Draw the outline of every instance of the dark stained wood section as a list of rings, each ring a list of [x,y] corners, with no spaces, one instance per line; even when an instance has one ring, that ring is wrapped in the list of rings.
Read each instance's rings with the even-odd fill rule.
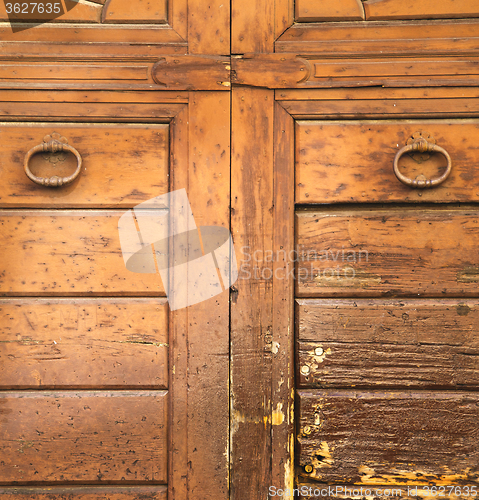
[[[394,122],[386,121],[296,121],[296,203],[306,204],[313,203],[402,202],[446,202],[479,200],[479,171],[476,167],[479,159],[475,140],[479,127],[477,120],[412,121],[412,120]],[[393,165],[395,155],[417,131],[450,153],[453,166],[451,174],[445,182],[433,189],[415,189],[401,183],[394,174]],[[431,179],[443,174],[447,160],[440,154],[411,156],[407,154],[402,156],[399,164],[401,173],[413,179],[420,173]]]
[[[476,390],[479,386],[479,341],[476,336],[476,328],[479,318],[479,302],[475,300],[427,299],[412,299],[400,301],[384,300],[349,299],[338,300],[330,299],[320,300],[302,299],[296,301],[298,362],[297,367],[297,382],[300,387],[342,388],[380,388],[461,389]]]
[[[410,207],[401,208],[360,210],[352,211],[348,209],[318,212],[303,211],[297,213],[297,246],[299,253],[297,264],[297,294],[302,297],[337,296],[442,296],[471,297],[477,294],[477,283],[479,279],[479,260],[477,256],[478,214],[475,208],[441,208],[417,209]]]
[[[0,465],[0,484],[11,483],[23,484],[56,481],[98,483],[109,481],[137,483],[146,482],[166,483],[167,439],[167,391],[108,392],[98,391],[77,393],[69,392],[48,394],[41,392],[0,392],[1,424],[0,445],[4,453]]]
[[[153,388],[166,389],[168,385],[167,361],[168,351],[168,313],[165,299],[6,299],[0,300],[1,341],[0,346],[0,386],[4,389],[49,388]]]
[[[0,134],[4,143],[2,150],[2,177],[5,183],[0,196],[0,205],[4,207],[50,207],[54,208],[69,207],[130,207],[166,191],[168,186],[169,128],[167,124],[150,125],[118,124],[91,124],[75,125],[68,123],[52,123],[34,124],[2,123]],[[44,138],[54,132],[61,134],[82,156],[82,171],[75,182],[60,189],[54,189],[34,184],[25,174],[23,167],[25,155],[33,147],[43,143]],[[30,170],[37,176],[66,175],[76,169],[76,159],[72,154],[44,153],[34,155],[29,162]],[[69,104],[70,114],[74,105]]]
[[[113,486],[101,487],[84,487],[48,487],[42,488],[36,487],[8,487],[0,488],[0,500],[7,500],[93,500],[167,500],[167,490],[166,486],[130,487],[117,487]]]
[[[477,448],[479,403],[479,397],[476,393],[464,392],[380,392],[300,390],[298,394],[299,414],[299,465],[303,467],[310,465],[314,469],[308,476],[318,480],[336,483],[375,484],[393,483],[405,481],[409,484],[423,484],[430,481],[439,484],[469,484],[478,482],[479,452]]]

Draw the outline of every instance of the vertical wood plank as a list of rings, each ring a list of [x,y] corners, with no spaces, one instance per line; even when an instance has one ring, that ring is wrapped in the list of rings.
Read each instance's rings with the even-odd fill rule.
[[[226,0],[210,0],[206,1],[190,0],[188,4],[188,54],[230,55],[230,2]]]
[[[173,499],[180,498],[188,499],[187,471],[186,466],[188,459],[187,451],[188,441],[187,396],[187,382],[188,358],[187,354],[188,340],[188,318],[186,309],[180,309],[175,311],[170,311],[170,337],[169,341],[170,347],[169,385],[171,396],[170,400],[168,468],[169,472],[168,487],[168,497]],[[186,188],[188,179],[188,137],[189,107],[185,106],[183,110],[176,116],[171,124],[170,191]]]
[[[231,42],[231,54],[243,54],[249,52],[274,52],[274,12],[275,2],[272,0],[250,0],[245,2],[244,0],[232,0],[232,19]]]
[[[228,452],[229,426],[229,294],[226,290],[218,295],[188,308],[188,480],[189,498],[196,500],[214,498],[219,500],[228,499],[228,483],[229,461]],[[190,96],[189,141],[188,195],[197,226],[213,225],[228,228],[230,223],[230,94],[225,92],[192,92]]]
[[[209,499],[213,493],[220,500],[228,498],[229,442],[229,296],[226,289],[223,293],[204,302],[171,312],[171,373],[170,386],[173,392],[170,434],[170,474],[169,497],[183,499]],[[196,226],[209,225],[229,227],[230,163],[230,93],[218,92],[191,92],[189,108],[176,117],[172,129],[171,191],[186,188]]]
[[[294,19],[294,0],[275,0],[275,32],[274,39],[277,40],[285,30],[292,26]]]
[[[232,455],[231,472],[231,499],[238,500],[246,498],[250,500],[264,499],[271,481],[271,382],[272,330],[273,313],[272,308],[272,261],[265,261],[264,255],[272,250],[273,214],[273,90],[245,88],[232,89],[232,140],[231,179],[232,201],[231,224],[240,270],[238,281],[231,294],[231,448]]]
[[[294,262],[291,258],[294,245],[294,120],[279,103],[275,102],[274,121],[274,207],[273,272],[273,323],[272,358],[272,485],[282,490],[292,492],[294,485],[294,308],[294,284],[293,280]],[[294,497],[284,494],[283,500]]]

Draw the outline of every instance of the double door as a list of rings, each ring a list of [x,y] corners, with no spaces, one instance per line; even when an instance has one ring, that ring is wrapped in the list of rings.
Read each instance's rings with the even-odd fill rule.
[[[101,0],[62,6],[65,14],[49,21],[3,17],[0,92],[2,148],[1,230],[1,432],[0,497],[39,500],[269,498],[319,497],[323,485],[374,488],[366,496],[380,496],[395,485],[406,496],[408,488],[442,485],[446,495],[472,496],[478,475],[477,254],[477,114],[477,10],[466,2],[436,2],[416,12],[414,3],[340,1],[333,7],[308,0],[240,3],[175,1],[156,4]],[[227,274],[213,258],[216,291],[184,308],[173,308],[168,281],[157,262],[151,269],[128,269],[120,223],[131,215],[133,234],[158,257],[156,242],[142,234],[141,204],[167,193],[183,191],[188,198],[177,213],[192,213],[188,230],[199,228],[201,242],[192,257],[190,240],[169,255],[169,272],[193,257],[210,257],[201,228],[215,226],[231,232],[235,252]],[[448,152],[452,168],[444,182],[428,189],[405,185],[394,173],[394,160],[400,149],[422,138]],[[406,179],[438,179],[446,173],[449,159],[441,152],[421,151],[399,157],[397,168]],[[77,177],[68,184],[45,187],[43,179],[65,179],[80,169]],[[206,266],[195,290],[212,284]],[[154,206],[154,221],[162,218],[170,206]]]

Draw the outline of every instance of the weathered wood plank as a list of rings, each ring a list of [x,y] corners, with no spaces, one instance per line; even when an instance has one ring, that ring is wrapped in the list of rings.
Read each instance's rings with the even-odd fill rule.
[[[256,259],[241,269],[239,278],[231,292],[231,473],[231,490],[233,500],[245,499],[259,500],[264,498],[264,486],[271,484],[271,385],[273,305],[272,277],[273,266],[271,261]],[[240,250],[237,256],[240,265],[249,260],[256,251],[261,255],[272,251],[274,202],[273,181],[273,167],[274,95],[272,91],[262,89],[238,88],[232,92],[232,168],[231,178],[232,206],[231,224],[235,247]],[[257,268],[256,276],[246,279],[245,271],[254,273],[253,266]]]
[[[244,54],[250,52],[273,52],[275,39],[275,2],[270,0],[261,0],[249,1],[246,3],[242,0],[233,0],[231,6],[231,15],[233,19],[231,33],[231,54]]]
[[[215,297],[189,307],[186,311],[188,339],[187,337],[188,367],[186,388],[188,392],[188,462],[177,474],[185,475],[184,467],[188,467],[188,498],[209,498],[213,495],[217,500],[227,500],[229,493],[229,359],[229,290],[225,285],[223,292]],[[220,92],[192,92],[190,96],[189,119],[189,162],[182,171],[188,177],[188,195],[197,224],[229,228],[230,204],[230,93]],[[184,352],[178,352],[178,357],[184,357]]]
[[[75,487],[56,486],[43,488],[37,487],[8,487],[0,488],[0,500],[9,500],[13,499],[18,500],[137,500],[141,498],[143,500],[167,500],[167,490],[166,486],[131,486],[127,487],[109,486],[101,486],[93,487],[89,486]]]
[[[2,270],[0,274],[0,294],[5,295],[36,295],[40,296],[79,295],[157,295],[165,296],[165,290],[159,274],[130,272],[126,267],[121,251],[118,228],[118,222],[123,212],[115,211],[41,211],[14,210],[0,212],[2,260]]]
[[[411,345],[384,343],[374,343],[368,344],[325,342],[297,342],[299,387],[342,388],[385,388],[456,389],[478,390],[479,386],[479,348],[471,349],[445,345]]]
[[[38,392],[0,393],[1,415],[0,445],[3,451],[0,467],[0,484],[16,482],[22,484],[57,481],[98,483],[110,481],[150,482],[165,483],[167,478],[166,464],[167,456],[166,436],[167,422],[167,393],[163,391],[107,392],[99,391],[87,393],[83,392],[48,393]]]
[[[427,296],[472,297],[476,295],[479,276],[479,264],[477,255],[478,237],[478,214],[475,208],[431,208],[419,210],[409,207],[385,209],[381,208],[353,211],[347,209],[317,212],[306,211],[297,213],[297,294],[302,297],[345,297],[354,295],[360,297],[397,296]]]
[[[0,196],[0,207],[83,207],[130,207],[168,191],[169,125],[93,124],[86,125],[58,124],[22,124],[2,123],[0,134],[3,144],[2,177],[5,183]],[[26,176],[23,168],[24,158],[28,150],[43,143],[45,136],[51,135],[55,131],[66,137],[68,143],[78,151],[82,158],[82,171],[74,183],[55,189],[35,184]],[[29,163],[30,170],[37,176],[46,177],[53,175],[66,176],[76,170],[77,160],[72,154],[58,154],[46,153],[33,155]]]
[[[167,308],[165,299],[78,299],[0,299],[0,385],[2,389],[51,388],[152,388],[165,389],[168,385],[167,361],[168,344]]]
[[[374,202],[379,201],[438,202],[479,201],[479,170],[477,166],[479,158],[474,138],[479,130],[479,122],[475,120],[418,120],[414,121],[379,122],[375,121],[339,122],[327,121],[298,121],[296,128],[296,203]],[[421,132],[450,154],[453,164],[452,172],[446,181],[432,189],[414,189],[400,182],[394,173],[393,164],[396,153],[412,139],[412,135]],[[413,179],[421,173],[431,180],[441,175],[447,163],[445,157],[439,154],[412,157],[406,154],[401,157],[399,164],[400,172]]]
[[[230,54],[230,29],[231,31],[230,3],[222,0],[208,0],[208,2],[193,0],[189,0],[187,9],[188,13],[188,21],[187,25],[188,53],[193,54],[225,55]]]
[[[298,54],[316,54],[329,55],[335,57],[356,55],[364,57],[368,54],[383,55],[400,54],[409,55],[423,52],[427,55],[434,53],[444,55],[453,52],[454,55],[472,53],[478,45],[477,32],[478,25],[476,20],[457,20],[453,23],[440,23],[426,20],[414,22],[391,22],[359,23],[335,23],[319,24],[297,23],[287,29],[275,43],[275,52],[288,52]]]
[[[419,19],[437,19],[472,18],[479,17],[479,10],[477,4],[474,0],[462,0],[460,3],[453,0],[424,0],[419,4],[411,0],[407,0],[399,2],[392,0],[367,0],[363,3],[367,20]]]
[[[274,176],[273,180],[274,194],[274,234],[273,245],[275,249],[284,249],[285,251],[281,258],[275,260],[273,264],[273,317],[272,340],[272,478],[272,484],[282,488],[292,488],[294,484],[294,444],[295,440],[294,409],[294,306],[293,302],[294,288],[291,263],[287,259],[288,252],[294,248],[294,169],[290,168],[294,161],[294,120],[279,104],[275,102],[274,117]]]
[[[479,394],[470,392],[406,392],[308,391],[302,390],[297,392],[299,397],[299,447],[298,464],[304,468],[309,465],[313,470],[309,473],[304,469],[301,475],[326,482],[372,485],[397,484],[421,484],[425,482],[445,485],[458,484],[476,484],[479,477],[479,451],[477,446],[479,427]]]
[[[151,2],[144,0],[140,0],[133,2],[126,0],[107,0],[102,11],[102,22],[111,23],[128,23],[132,24],[141,23],[147,23],[151,24],[160,23],[167,23],[167,0],[162,0]]]
[[[295,22],[302,22],[329,21],[340,21],[363,20],[365,19],[364,9],[361,0],[339,0],[335,2],[319,2],[312,0],[298,0],[295,5]]]

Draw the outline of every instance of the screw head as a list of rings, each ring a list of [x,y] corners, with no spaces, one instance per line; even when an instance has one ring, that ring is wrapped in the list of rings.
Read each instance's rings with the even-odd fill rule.
[[[319,356],[323,355],[324,351],[323,348],[319,347],[318,346],[315,350],[315,354],[318,356]]]
[[[311,473],[313,471],[313,467],[311,465],[307,465],[305,466],[305,470],[307,473]]]
[[[308,375],[310,372],[310,367],[306,365],[303,365],[300,370],[303,375]]]

